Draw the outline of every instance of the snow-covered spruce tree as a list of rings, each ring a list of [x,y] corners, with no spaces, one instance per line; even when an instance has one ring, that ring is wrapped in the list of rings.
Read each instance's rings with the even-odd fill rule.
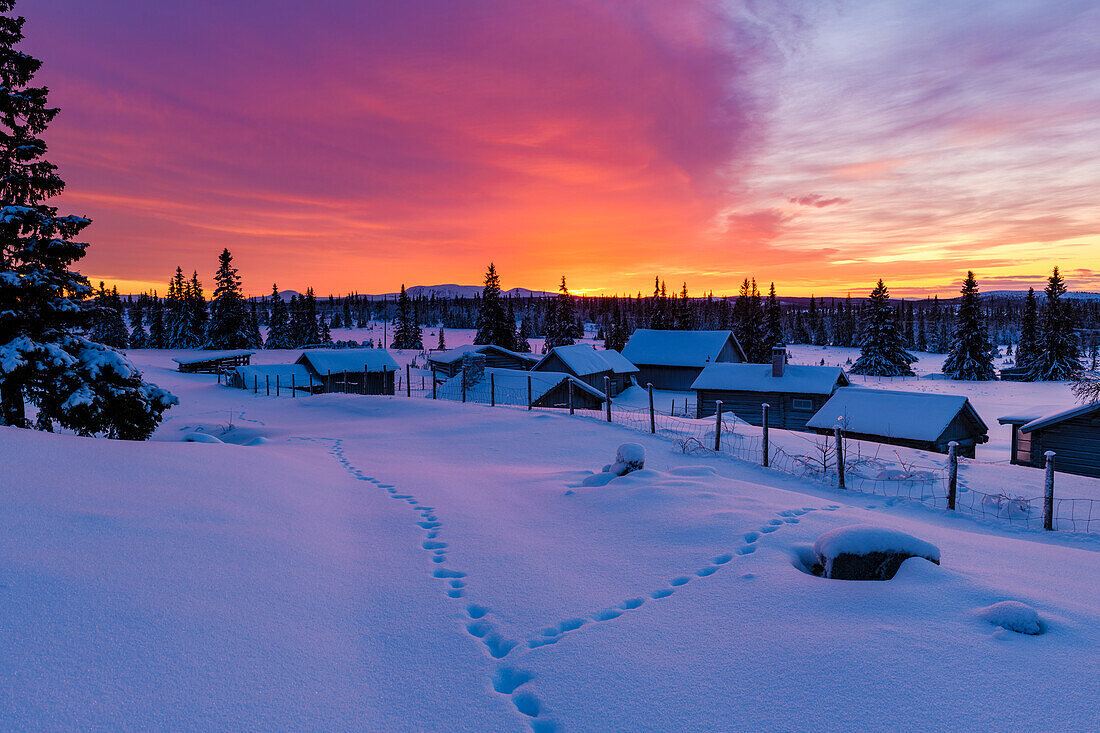
[[[209,323],[209,314],[203,290],[196,271],[193,274],[186,287],[186,298],[189,324],[189,338],[190,348],[201,348],[205,342],[207,330]]]
[[[1016,351],[1015,364],[1017,368],[1029,369],[1038,352],[1038,308],[1036,296],[1033,288],[1029,288],[1024,304],[1021,320],[1021,327]]]
[[[26,409],[28,401],[38,408],[34,428],[53,430],[55,423],[83,435],[99,434],[118,438],[145,439],[152,433],[165,410],[179,401],[171,394],[146,382],[123,354],[81,335],[89,316],[78,303],[92,292],[86,278],[68,267],[85,255],[87,244],[72,241],[91,221],[75,215],[62,216],[44,202],[62,192],[64,185],[53,164],[45,160],[46,146],[41,137],[59,109],[47,107],[47,89],[30,85],[42,62],[13,48],[23,39],[23,18],[10,16],[14,0],[0,0],[0,255],[0,424],[31,428]]]
[[[997,377],[992,363],[997,350],[990,337],[988,326],[981,312],[981,304],[977,282],[972,271],[968,271],[962,286],[960,303],[957,311],[952,343],[942,369],[943,373],[955,380],[976,381],[989,381]]]
[[[762,299],[755,280],[747,278],[743,281],[733,308],[734,331],[750,363],[767,363],[771,358],[771,346],[765,343]]]
[[[122,304],[116,289],[112,292],[106,290],[102,280],[94,299],[86,334],[93,341],[118,349],[129,348],[129,337],[124,320]]]
[[[1081,375],[1080,348],[1070,304],[1063,297],[1067,291],[1064,280],[1061,276],[1058,267],[1054,267],[1045,290],[1046,299],[1039,320],[1037,344],[1037,352],[1030,363],[1028,376],[1031,381],[1056,381],[1077,379]]]
[[[765,306],[764,323],[764,337],[768,348],[785,345],[782,328],[782,313],[773,281],[770,286],[769,293]]]
[[[548,306],[543,349],[543,353],[547,353],[552,349],[559,346],[573,345],[575,340],[573,335],[575,331],[575,317],[572,297],[569,293],[564,274],[559,287],[559,293]]]
[[[130,309],[130,348],[137,349],[141,349],[148,348],[149,337],[146,331],[144,321],[145,312],[147,305],[147,296],[141,295],[136,302]]]
[[[499,277],[494,264],[490,262],[485,277],[476,322],[476,332],[473,344],[478,345],[493,345],[511,350],[515,350],[515,320],[509,321],[502,298]]]
[[[394,334],[391,348],[400,349],[423,349],[421,328],[416,321],[415,309],[402,283],[397,305],[397,310],[394,320]]]
[[[178,265],[176,272],[169,282],[165,303],[165,348],[174,349],[183,349],[191,347],[190,338],[190,319],[185,299],[186,283],[181,269]]]
[[[250,302],[249,325],[249,334],[252,345],[250,348],[263,348],[263,339],[260,330],[260,319],[255,298]]]
[[[863,312],[860,338],[861,354],[850,370],[854,374],[877,376],[912,376],[914,373],[910,366],[916,359],[906,351],[894,311],[890,304],[889,292],[881,278],[872,292]]]
[[[163,304],[155,290],[151,297],[150,308],[148,348],[159,349],[165,348],[165,340],[166,336]]]
[[[437,350],[442,351],[447,349],[446,345],[444,328],[442,326],[439,328],[438,335]]]
[[[203,349],[222,350],[260,348],[253,330],[252,319],[241,289],[241,281],[237,269],[233,267],[231,254],[226,247],[219,256],[219,265],[215,277],[216,286],[210,306],[210,317],[205,336]]]

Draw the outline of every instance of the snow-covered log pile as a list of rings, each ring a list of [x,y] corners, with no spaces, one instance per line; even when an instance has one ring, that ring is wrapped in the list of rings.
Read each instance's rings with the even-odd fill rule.
[[[940,552],[936,546],[912,536],[893,529],[864,524],[858,524],[834,529],[821,535],[814,544],[814,553],[817,557],[821,574],[828,578],[848,580],[889,580],[894,576],[903,562],[911,557],[921,557],[938,565],[940,561]]]

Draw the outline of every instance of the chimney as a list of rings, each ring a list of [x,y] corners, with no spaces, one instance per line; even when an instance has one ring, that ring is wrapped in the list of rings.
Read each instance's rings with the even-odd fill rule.
[[[785,347],[773,347],[772,352],[772,377],[782,377],[785,371],[786,359],[786,351]]]

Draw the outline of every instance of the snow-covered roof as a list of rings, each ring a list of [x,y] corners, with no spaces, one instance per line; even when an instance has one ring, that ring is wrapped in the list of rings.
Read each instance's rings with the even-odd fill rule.
[[[852,387],[846,387],[838,390],[807,423],[809,428],[830,429],[840,423],[845,430],[853,433],[922,441],[936,441],[961,411],[968,411],[983,433],[989,430],[965,396]]]
[[[534,366],[535,370],[552,355],[555,355],[577,375],[582,376],[608,371],[618,374],[628,374],[637,372],[638,368],[621,354],[613,350],[597,350],[589,344],[576,344],[574,345],[555,347]]]
[[[292,376],[297,385],[304,385],[309,383],[309,372],[305,365],[295,363],[291,364],[275,364],[239,366],[232,371],[246,384],[252,384],[253,377],[260,383],[266,378],[274,379],[278,377],[283,385],[290,385]]]
[[[484,353],[488,351],[494,351],[532,363],[539,361],[540,357],[530,354],[516,352],[493,345],[478,345],[468,344],[428,356],[430,360],[442,364],[449,364],[461,360],[464,354],[469,352]]]
[[[805,365],[785,365],[783,376],[773,377],[773,366],[769,364],[721,363],[708,364],[692,384],[693,391],[701,389],[758,392],[779,392],[801,394],[829,395],[839,386],[849,385],[848,379],[840,367]]]
[[[1038,417],[1025,424],[1020,427],[1021,433],[1028,433],[1034,430],[1043,428],[1070,419],[1090,414],[1094,412],[1100,412],[1100,402],[1094,402]]]
[[[325,350],[310,350],[303,352],[296,363],[306,364],[318,374],[359,371],[377,372],[384,371],[397,371],[399,365],[385,349],[327,349]]]
[[[732,340],[739,355],[744,359],[744,353],[731,331],[691,331],[638,329],[631,336],[622,352],[623,356],[635,364],[677,366],[703,367],[716,360],[728,340]]]
[[[528,377],[531,379],[532,399],[537,400],[566,381],[573,381],[575,390],[586,392],[601,400],[606,399],[604,394],[570,375],[562,372],[530,371],[490,367],[484,370],[484,377],[476,384],[467,387],[467,400],[475,402],[490,402],[490,386],[496,386],[496,403],[501,404],[526,404]],[[443,383],[441,389],[452,392],[455,387],[460,389],[463,376],[459,374]],[[489,378],[492,374],[492,384]],[[445,390],[450,386],[452,390]]]
[[[227,351],[206,351],[200,352],[193,356],[173,357],[173,361],[180,364],[191,364],[219,359],[253,355],[256,352],[249,350],[231,350]]]

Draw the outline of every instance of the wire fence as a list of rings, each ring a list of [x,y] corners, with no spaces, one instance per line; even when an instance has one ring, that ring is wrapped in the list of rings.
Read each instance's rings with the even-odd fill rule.
[[[760,465],[797,478],[832,486],[842,485],[845,490],[914,501],[937,509],[950,510],[952,484],[949,457],[929,453],[884,455],[892,446],[842,438],[839,445],[843,471],[838,470],[836,436],[753,426],[729,413],[705,418],[687,416],[695,407],[681,401],[661,410],[608,402],[576,384],[569,390],[567,381],[551,389],[527,381],[528,373],[481,379],[475,384],[463,384],[461,378],[435,383],[429,375],[395,374],[393,395],[446,400],[486,406],[569,413],[578,417],[610,423],[670,440],[686,455],[718,454]],[[1046,527],[1045,494],[1029,497],[970,485],[966,470],[956,471],[954,511],[985,520],[1039,529]],[[1055,495],[1051,503],[1050,529],[1085,533],[1100,531],[1100,500],[1085,498],[1063,498]],[[304,394],[277,383],[266,388],[263,383],[244,387],[268,396],[295,397]],[[984,464],[1006,463],[959,458],[958,469]],[[345,383],[345,390],[358,393],[354,384]],[[333,388],[341,392],[339,380]]]

